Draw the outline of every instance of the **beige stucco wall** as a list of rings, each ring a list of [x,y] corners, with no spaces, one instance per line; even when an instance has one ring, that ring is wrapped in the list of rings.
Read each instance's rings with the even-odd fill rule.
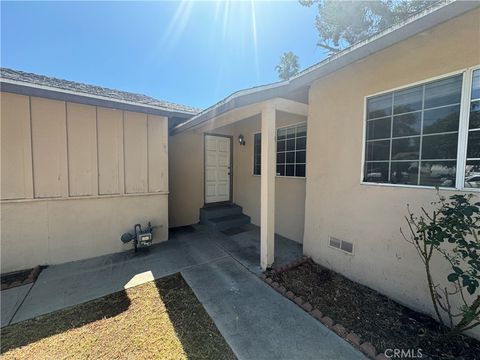
[[[167,239],[168,219],[168,194],[148,194],[136,196],[122,196],[73,199],[63,200],[57,199],[39,200],[2,204],[2,272],[27,268],[41,264],[55,264],[128,250],[132,248],[132,244],[123,244],[120,240],[121,234],[125,232],[133,232],[133,224],[138,223],[145,224],[150,221],[157,226],[154,230],[154,240],[158,242]]]
[[[199,222],[199,209],[204,205],[204,154],[204,134],[193,131],[189,131],[170,137],[170,202],[170,226],[180,226]],[[210,134],[233,135],[233,201],[244,208],[244,213],[250,216],[253,224],[260,225],[260,176],[253,176],[253,134],[261,130],[260,115],[258,115],[221,128],[209,131]],[[302,243],[303,236],[305,193],[305,178],[294,178],[276,177],[276,225],[275,229],[276,233]],[[307,121],[306,117],[298,116],[277,111],[277,127],[289,125]],[[237,139],[241,133],[246,141],[246,146],[239,146]]]
[[[410,204],[413,210],[418,211],[421,206],[428,207],[436,198],[435,190],[413,188],[365,185],[360,184],[361,173],[364,97],[372,94],[480,64],[480,11],[474,11],[436,27],[369,57],[314,83],[311,87],[309,95],[309,140],[307,146],[306,214],[305,221],[304,252],[320,263],[346,275],[350,278],[378,290],[403,303],[424,311],[431,311],[422,264],[414,248],[403,239],[399,231],[400,227],[405,227],[406,203]],[[351,241],[355,244],[355,254],[351,256],[326,246],[330,236]],[[455,193],[451,191],[443,194],[448,195]]]
[[[155,227],[155,241],[165,241],[168,237],[168,119],[163,117],[1,92],[1,99],[1,271],[6,272],[43,264],[54,264],[116,252],[131,248],[131,244],[123,245],[119,239],[123,232],[132,231],[133,224],[151,222]]]

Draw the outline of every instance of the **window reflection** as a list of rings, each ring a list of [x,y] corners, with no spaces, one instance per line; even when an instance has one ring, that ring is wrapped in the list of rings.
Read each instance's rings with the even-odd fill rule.
[[[392,161],[391,166],[391,173],[390,178],[392,183],[397,184],[407,184],[414,185],[418,184],[418,161],[408,162],[396,162]]]
[[[388,171],[389,167],[389,162],[367,162],[365,165],[365,171],[364,182],[387,182],[389,177]]]
[[[366,139],[365,150],[364,182],[383,182],[387,183],[451,187],[455,185],[460,113],[460,103],[463,74],[396,91],[367,99]],[[471,153],[480,153],[480,136],[478,142],[472,134],[473,143],[477,144],[469,147]]]
[[[441,162],[437,161],[435,162],[422,162],[420,173],[420,185],[425,185],[445,187],[455,187],[456,167],[456,161],[449,161]]]
[[[305,124],[303,124],[277,129],[276,136],[276,176],[288,176],[305,177],[306,167],[306,134],[307,128]],[[254,175],[261,175],[261,133],[254,134]]]
[[[468,188],[480,188],[480,160],[476,161],[467,161],[465,171],[465,187]]]
[[[467,147],[467,158],[465,168],[465,182],[464,184],[465,188],[480,188],[480,99],[480,69],[473,71],[473,77],[470,108]]]

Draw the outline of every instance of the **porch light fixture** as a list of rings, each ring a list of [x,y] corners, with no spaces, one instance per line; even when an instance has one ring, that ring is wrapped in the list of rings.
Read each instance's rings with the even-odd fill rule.
[[[239,144],[243,146],[245,146],[246,142],[243,135],[241,133],[238,137]]]

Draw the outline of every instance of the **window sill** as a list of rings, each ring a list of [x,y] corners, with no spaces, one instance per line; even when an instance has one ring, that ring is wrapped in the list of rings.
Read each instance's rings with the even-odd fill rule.
[[[377,183],[360,181],[361,186],[362,185],[371,186],[388,187],[405,188],[416,189],[431,190],[435,190],[436,188],[433,186],[414,185],[400,184]],[[480,188],[461,188],[443,187],[439,187],[438,189],[444,191],[452,191],[471,192],[476,193],[480,192]]]

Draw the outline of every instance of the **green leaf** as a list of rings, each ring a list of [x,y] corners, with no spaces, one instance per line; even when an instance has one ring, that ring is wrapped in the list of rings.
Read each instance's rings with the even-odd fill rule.
[[[461,274],[463,273],[463,270],[460,268],[456,266],[452,266],[452,269],[456,272],[454,273]]]
[[[449,274],[447,278],[448,280],[448,281],[452,282],[456,282],[458,279],[459,275],[456,273],[453,273]]]
[[[475,293],[476,287],[475,285],[471,284],[469,284],[468,288],[467,286],[467,290],[471,296],[472,295]]]

